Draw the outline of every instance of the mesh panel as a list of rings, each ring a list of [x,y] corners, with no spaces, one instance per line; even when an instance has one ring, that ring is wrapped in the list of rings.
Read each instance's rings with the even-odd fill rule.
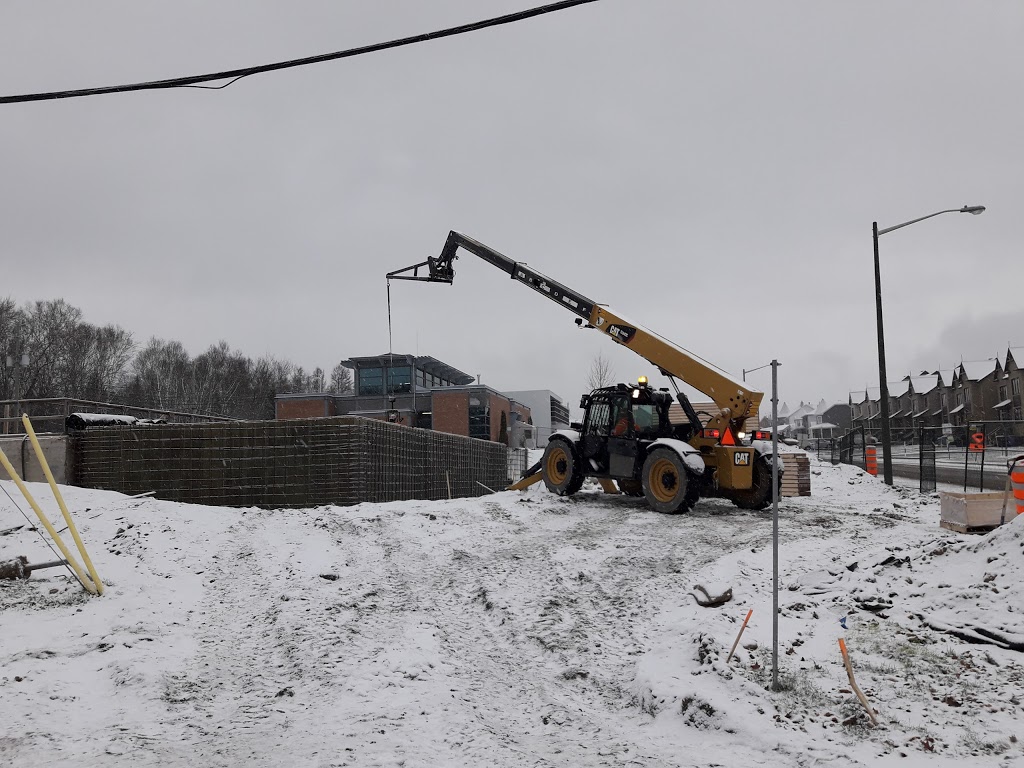
[[[509,467],[508,449],[501,444],[354,417],[324,419],[216,424],[128,426],[91,429],[73,436],[73,476],[77,485],[134,494],[153,491],[160,499],[225,506],[294,507],[403,500],[477,496],[506,487]]]

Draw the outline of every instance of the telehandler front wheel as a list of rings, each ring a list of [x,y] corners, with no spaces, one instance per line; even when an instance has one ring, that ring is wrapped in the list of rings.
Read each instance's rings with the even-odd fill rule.
[[[734,490],[731,494],[731,499],[735,505],[742,509],[753,510],[763,510],[772,504],[772,472],[770,462],[760,455],[755,453],[755,460],[752,470],[752,483],[751,488],[742,490]],[[781,489],[781,470],[779,483]]]
[[[669,514],[680,514],[688,510],[687,499],[688,475],[682,459],[675,451],[665,448],[659,448],[650,452],[644,463],[641,476],[643,491],[649,505],[658,512]]]
[[[560,496],[571,495],[575,493],[582,487],[583,477],[578,455],[574,447],[569,441],[561,438],[552,438],[545,449],[541,462],[541,469],[544,482],[549,491]]]

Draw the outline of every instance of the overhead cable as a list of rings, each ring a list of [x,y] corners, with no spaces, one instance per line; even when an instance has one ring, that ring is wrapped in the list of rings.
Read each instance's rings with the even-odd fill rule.
[[[194,87],[213,89],[223,88],[240,79],[251,75],[351,57],[457,35],[511,23],[597,1],[593,0],[563,0],[554,3],[441,30],[351,49],[262,65],[213,73],[145,82],[102,87],[6,96],[0,96],[0,104],[18,103],[72,98],[133,91]],[[220,86],[202,86],[197,84],[220,80],[231,80]]]

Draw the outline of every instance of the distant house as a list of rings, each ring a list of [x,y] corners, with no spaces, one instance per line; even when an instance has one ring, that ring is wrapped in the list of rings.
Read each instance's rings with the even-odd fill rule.
[[[836,437],[846,432],[850,427],[852,419],[850,403],[830,403],[821,398],[816,406],[811,402],[801,402],[797,408],[791,411],[785,403],[779,411],[780,433],[805,442],[814,438],[825,438]],[[765,428],[771,428],[771,417],[761,418],[760,425]]]
[[[999,420],[1023,421],[1024,417],[1022,413],[1022,401],[1021,392],[1024,387],[1024,347],[1008,348],[1003,369],[1003,378],[998,393],[999,402],[993,408],[999,412]],[[1023,431],[1016,434],[1024,434]]]
[[[810,438],[832,438],[839,437],[850,429],[852,422],[850,409],[847,404],[839,403],[827,404],[823,399],[813,414],[805,418]]]
[[[984,421],[988,412],[999,402],[998,397],[1000,381],[1003,376],[1002,366],[997,359],[991,358],[987,360],[962,362],[956,369],[952,388],[955,404],[950,410],[951,424],[960,426],[966,425],[973,421]]]
[[[910,418],[912,428],[916,430],[921,427],[938,427],[941,423],[935,413],[937,408],[932,406],[935,393],[940,389],[940,382],[938,374],[933,372],[909,377],[909,407],[911,411]]]

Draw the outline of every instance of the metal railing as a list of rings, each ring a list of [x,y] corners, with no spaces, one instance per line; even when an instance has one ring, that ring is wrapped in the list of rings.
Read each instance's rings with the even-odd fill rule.
[[[38,431],[63,432],[66,418],[75,412],[128,415],[146,419],[157,419],[172,423],[234,422],[239,420],[216,415],[190,413],[70,398],[39,398],[41,399],[0,400],[0,434],[19,434],[23,432],[21,413],[27,413]]]

